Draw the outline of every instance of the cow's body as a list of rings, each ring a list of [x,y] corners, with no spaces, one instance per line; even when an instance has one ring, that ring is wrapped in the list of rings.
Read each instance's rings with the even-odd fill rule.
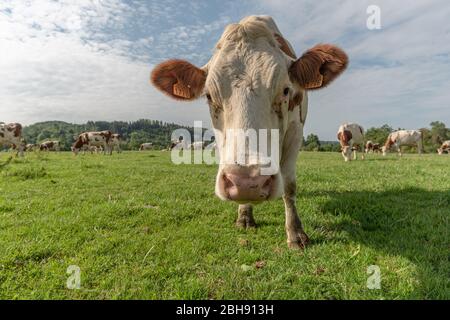
[[[59,141],[45,141],[40,144],[39,149],[41,151],[60,151],[60,145]]]
[[[438,154],[441,155],[446,152],[449,154],[450,154],[450,140],[446,140],[448,141],[444,141],[439,149],[437,149]]]
[[[404,146],[416,146],[420,155],[423,148],[422,136],[422,132],[418,130],[398,130],[390,133],[382,149],[383,156],[385,156],[389,150],[393,147],[397,150],[399,155],[402,156],[401,147]]]
[[[85,148],[95,147],[102,147],[105,153],[112,154],[111,141],[112,135],[111,131],[107,131],[91,132],[85,132],[80,134],[77,138],[72,147],[72,151],[76,154],[81,150]]]
[[[152,150],[153,148],[153,143],[144,143],[140,145],[139,150],[141,151],[148,150]]]
[[[287,241],[290,247],[301,248],[309,241],[296,210],[296,161],[303,136],[303,127],[306,119],[308,103],[307,90],[319,89],[327,85],[345,69],[348,62],[347,57],[343,51],[332,45],[319,45],[307,51],[298,60],[291,45],[284,38],[271,17],[265,16],[250,16],[235,24],[227,26],[210,61],[201,69],[184,60],[170,60],[162,63],[153,70],[151,80],[154,85],[169,96],[178,100],[193,100],[201,96],[206,96],[208,102],[218,150],[220,155],[220,163],[216,180],[216,195],[223,200],[239,202],[237,225],[244,227],[255,227],[252,204],[283,197],[285,205]],[[270,148],[266,154],[274,152],[279,146],[279,154],[270,156],[270,166],[274,165],[277,170],[267,171],[267,157],[260,157],[262,151],[246,150],[242,152],[237,148],[233,148],[236,130],[252,134],[255,130],[260,143],[265,140]],[[238,139],[238,143],[246,141]],[[233,160],[240,159],[243,163]]]
[[[368,152],[376,153],[374,152],[378,153],[381,152],[381,145],[378,143],[374,143],[374,142],[370,140],[368,141],[367,142],[365,148],[365,153],[370,153]]]
[[[39,147],[38,145],[32,144],[26,144],[25,151],[29,152],[33,151]]]
[[[201,150],[205,149],[206,145],[206,142],[204,141],[198,141],[191,143],[188,147],[188,149],[197,150]]]
[[[4,123],[0,123],[0,146],[6,145],[12,147],[17,150],[18,154],[22,157],[24,154],[25,144],[22,138],[22,125],[18,123],[12,123],[6,124]]]
[[[337,133],[337,138],[340,143],[342,151],[342,155],[345,161],[353,160],[351,156],[353,150],[353,159],[356,160],[357,158],[357,150],[363,151],[364,147],[364,131],[363,127],[355,123],[347,123],[340,126]],[[362,154],[362,160],[364,157]]]
[[[119,134],[112,134],[111,141],[111,149],[114,150],[114,147],[118,153],[121,153],[122,151],[120,147],[121,142],[122,138],[123,137]]]

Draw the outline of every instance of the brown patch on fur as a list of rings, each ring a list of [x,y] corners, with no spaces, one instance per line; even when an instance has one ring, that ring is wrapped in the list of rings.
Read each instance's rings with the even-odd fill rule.
[[[296,59],[296,56],[294,52],[292,52],[289,46],[286,41],[281,35],[277,34],[275,34],[275,37],[280,46],[280,49],[287,55],[293,59]]]
[[[52,149],[54,147],[54,143],[51,141],[49,142],[45,142],[40,145],[40,149],[41,151],[46,150]]]
[[[301,105],[303,98],[303,94],[302,92],[298,92],[290,99],[289,104],[289,111],[292,111],[297,105]]]
[[[22,129],[22,125],[18,123],[10,123],[5,126],[8,131],[13,132],[14,137],[20,137],[21,135]]]
[[[349,146],[349,142],[352,138],[352,135],[350,131],[346,130],[342,131],[344,132],[339,132],[337,136],[337,137],[340,142],[341,146]]]
[[[348,58],[344,51],[335,46],[327,44],[319,44],[305,52],[298,60],[293,63],[289,69],[290,74],[293,80],[297,82],[302,87],[306,89],[318,89],[326,86],[331,82],[345,70],[348,64]]]
[[[395,142],[396,141],[392,140],[392,138],[391,134],[390,134],[387,139],[384,146],[387,148],[385,149],[389,149]]]
[[[186,61],[173,59],[164,62],[156,66],[151,73],[151,83],[160,90],[175,99],[184,100],[192,100],[198,98],[202,93],[206,78],[206,72]]]
[[[109,142],[112,136],[112,132],[108,130],[103,131],[99,132],[100,135],[105,138],[107,143]]]
[[[83,133],[79,135],[77,139],[74,143],[72,147],[76,149],[80,149],[84,146],[82,145],[88,144],[88,140],[87,133]]]

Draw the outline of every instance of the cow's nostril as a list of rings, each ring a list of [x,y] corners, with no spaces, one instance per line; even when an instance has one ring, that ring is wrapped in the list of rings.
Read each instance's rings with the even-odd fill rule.
[[[234,184],[232,180],[228,178],[226,174],[223,175],[224,186],[225,184],[225,189],[228,189],[234,186]]]
[[[266,188],[270,186],[271,186],[273,178],[271,175],[264,183],[262,187],[262,188]]]

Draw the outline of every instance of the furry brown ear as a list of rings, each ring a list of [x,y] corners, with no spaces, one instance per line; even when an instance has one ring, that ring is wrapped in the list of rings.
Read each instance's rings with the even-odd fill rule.
[[[292,64],[289,70],[292,80],[298,83],[302,88],[310,90],[324,88],[345,70],[348,64],[348,58],[345,52],[336,46],[327,44],[319,44],[305,52],[303,55]]]
[[[166,61],[156,66],[151,73],[151,81],[154,86],[174,99],[183,100],[192,100],[198,98],[202,93],[206,78],[206,72],[186,61],[182,60],[174,60],[176,59]]]

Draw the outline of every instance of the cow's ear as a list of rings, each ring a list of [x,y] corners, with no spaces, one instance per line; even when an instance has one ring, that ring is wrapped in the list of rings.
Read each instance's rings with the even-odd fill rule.
[[[154,86],[174,99],[183,100],[192,100],[197,98],[202,94],[206,79],[206,72],[186,61],[182,60],[174,60],[176,59],[166,61],[156,66],[151,73],[151,81]]]
[[[319,89],[325,87],[345,70],[348,64],[348,58],[345,52],[336,46],[327,44],[319,44],[305,52],[303,55],[292,64],[289,70],[290,75],[293,81],[297,82],[301,87],[308,90]]]

